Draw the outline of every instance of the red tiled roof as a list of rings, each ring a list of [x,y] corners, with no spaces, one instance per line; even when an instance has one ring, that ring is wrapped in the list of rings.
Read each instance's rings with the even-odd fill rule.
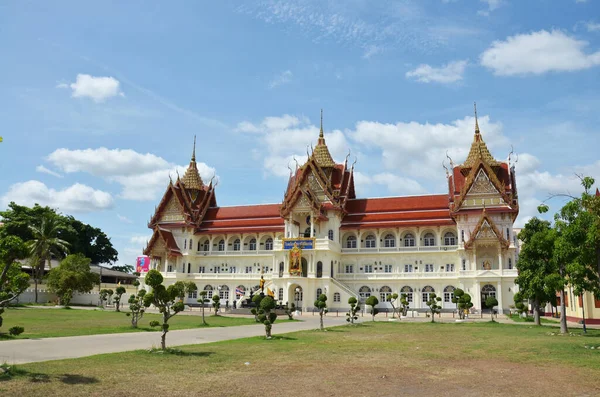
[[[283,231],[284,227],[284,222],[280,215],[280,204],[266,204],[264,205],[255,205],[224,207],[217,207],[209,208],[204,219],[195,233],[202,233],[200,234],[211,233],[255,232],[268,231]]]

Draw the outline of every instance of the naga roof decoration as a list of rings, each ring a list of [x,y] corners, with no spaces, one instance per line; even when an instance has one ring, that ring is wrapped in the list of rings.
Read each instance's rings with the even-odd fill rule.
[[[486,212],[486,209],[484,208],[480,219],[472,233],[471,232],[470,239],[464,244],[466,249],[472,248],[473,244],[479,239],[496,239],[499,241],[503,248],[508,248],[510,244],[509,241],[504,238],[502,232],[498,229],[496,225],[491,218],[489,218]]]

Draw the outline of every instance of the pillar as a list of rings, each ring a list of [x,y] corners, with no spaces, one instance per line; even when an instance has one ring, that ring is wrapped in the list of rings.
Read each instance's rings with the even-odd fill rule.
[[[314,217],[312,212],[311,211],[310,218],[310,237],[313,238],[314,236]]]
[[[498,312],[500,314],[498,315],[503,314],[503,310],[502,291],[502,282],[500,279],[497,284],[497,288]]]

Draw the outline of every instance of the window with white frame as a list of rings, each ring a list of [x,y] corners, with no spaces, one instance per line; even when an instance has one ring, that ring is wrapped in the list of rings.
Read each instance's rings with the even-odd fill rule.
[[[462,259],[462,270],[465,271],[466,271],[466,259]]]
[[[239,251],[240,249],[240,239],[235,239],[233,245],[233,250],[235,251]]]
[[[328,239],[332,241],[334,240],[334,231],[330,229],[328,232]]]
[[[252,238],[249,242],[249,250],[254,251],[256,250],[256,239]]]
[[[404,272],[406,273],[413,272],[413,265],[411,264],[405,264],[404,267]]]
[[[512,258],[508,258],[508,269],[512,269],[513,268],[512,265]]]
[[[225,241],[222,239],[221,239],[218,244],[218,251],[224,251],[225,249]]]
[[[427,246],[435,246],[435,236],[431,233],[427,233],[424,237],[424,245]]]
[[[434,288],[430,286],[427,286],[422,289],[422,302],[428,302],[430,299],[431,294],[436,292],[435,291]]]
[[[189,249],[192,250],[193,248],[193,241],[191,238],[189,241]]]
[[[283,277],[284,269],[284,262],[280,262],[279,265],[279,277]]]
[[[434,270],[434,265],[432,264],[425,264],[425,272],[433,272]]]
[[[205,266],[199,266],[198,269],[198,273],[205,273],[206,271]]]
[[[456,238],[455,234],[451,232],[447,232],[444,236],[444,245],[447,246],[451,246],[456,245]]]
[[[167,272],[171,272],[173,271],[173,267],[170,263],[167,268]]]
[[[211,299],[213,294],[213,290],[212,286],[208,285],[207,284],[204,288],[204,292],[205,290],[207,293],[206,297],[207,299]]]
[[[284,291],[284,289],[283,288],[279,288],[278,295],[278,299],[279,301],[283,301]]]
[[[395,246],[395,236],[392,234],[387,234],[384,238],[384,247],[389,248],[394,248]]]
[[[388,297],[388,296],[392,294],[392,291],[390,287],[388,286],[384,286],[379,289],[380,294],[380,301],[382,302],[386,302]]]
[[[213,269],[213,273],[217,274],[220,273],[220,267],[216,265],[215,265]]]
[[[236,273],[237,271],[237,270],[236,266],[231,266],[229,270],[230,273]]]
[[[407,302],[412,303],[413,301],[413,290],[412,288],[408,286],[405,286],[401,288],[400,293],[401,298],[403,296],[401,295],[406,295],[406,298]]]
[[[446,272],[454,272],[454,264],[446,264]]]
[[[189,291],[188,294],[188,299],[197,299],[197,291]]]
[[[443,298],[445,303],[451,303],[454,296],[454,292],[455,288],[452,286],[446,286],[444,290],[444,296]]]
[[[373,265],[364,265],[364,269],[365,273],[373,273]]]
[[[345,265],[345,273],[353,273],[353,265]]]
[[[391,273],[392,271],[392,266],[391,264],[389,265],[384,265],[384,272],[387,273]]]
[[[267,240],[265,242],[265,250],[273,250],[273,239],[271,238],[267,238]]]
[[[252,273],[252,266],[246,266],[245,269],[245,273]]]
[[[229,287],[225,285],[223,285],[219,291],[219,296],[221,300],[228,301],[229,299]]]
[[[409,233],[407,233],[404,237],[404,247],[414,247],[415,245],[415,238],[413,234]]]
[[[465,235],[464,230],[461,230],[461,242],[463,242],[464,244],[465,239]]]
[[[371,296],[371,289],[367,286],[362,286],[359,290],[359,296],[361,299],[365,299]]]
[[[337,293],[334,293],[333,299],[334,303],[338,303],[341,302],[341,297],[340,293],[336,292]]]
[[[376,238],[374,235],[370,235],[366,237],[365,242],[365,247],[368,248],[375,248],[376,246]]]
[[[187,249],[187,239],[184,239],[184,249]]]
[[[355,236],[349,236],[346,240],[346,248],[356,248],[357,246],[357,240]]]

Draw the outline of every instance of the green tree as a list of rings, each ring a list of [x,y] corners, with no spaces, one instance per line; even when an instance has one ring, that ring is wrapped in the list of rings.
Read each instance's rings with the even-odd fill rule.
[[[197,286],[194,282],[190,281],[178,281],[174,284],[177,284],[180,291],[181,291],[181,296],[180,294],[179,299],[183,302],[186,296],[189,296],[190,293],[195,292],[199,289],[198,288]]]
[[[220,315],[218,314],[220,307],[220,296],[217,294],[216,294],[212,296],[212,301],[213,301],[212,305],[214,309],[215,313],[215,317],[216,316]]]
[[[493,296],[488,296],[485,302],[486,306],[491,309],[490,310],[492,322],[495,322],[494,317],[494,310],[493,308],[498,305],[498,300]]]
[[[126,289],[124,287],[120,286],[118,286],[115,290],[115,295],[114,300],[116,307],[116,312],[120,312],[120,303],[122,295],[126,292]]]
[[[13,236],[21,238],[25,242],[32,240],[34,237],[30,228],[30,225],[40,225],[41,218],[42,219],[49,216],[58,216],[56,211],[47,206],[43,207],[37,204],[30,208],[10,202],[6,211],[0,211],[0,217],[2,218],[3,226],[0,230],[0,236]]]
[[[68,306],[72,297],[74,292],[87,293],[91,291],[95,285],[100,282],[99,275],[91,272],[90,267],[90,259],[85,257],[81,253],[68,256],[60,262],[59,266],[51,270],[48,275],[48,286],[49,290],[57,295],[59,300],[59,305],[63,305]]]
[[[251,309],[251,313],[255,316],[255,320],[256,322],[260,322],[259,317],[259,313],[260,303],[262,300],[264,296],[260,294],[254,294],[252,298],[252,302],[256,306]]]
[[[473,304],[471,300],[471,296],[463,290],[459,288],[454,290],[452,301],[457,305],[457,311],[460,320],[465,319],[465,315],[468,313],[469,309],[473,307]]]
[[[27,248],[25,244],[19,237],[13,236],[0,236],[0,327],[2,326],[3,320],[2,316],[6,307],[24,291],[29,287],[29,275],[20,271],[20,263],[16,260],[24,258],[27,254]]]
[[[105,303],[106,302],[108,301],[109,289],[101,289],[99,293],[99,298],[102,306],[104,307]]]
[[[112,304],[112,297],[114,293],[115,292],[111,289],[107,289],[107,303],[108,305]]]
[[[291,303],[288,302],[286,305],[285,309],[285,313],[288,317],[289,320],[292,320],[293,318],[294,313],[296,310],[295,304],[293,302]]]
[[[139,320],[141,320],[145,312],[146,307],[144,305],[144,297],[146,293],[146,290],[142,289],[138,291],[137,295],[131,294],[128,300],[129,306],[129,312],[125,314],[131,317],[132,328],[137,328]]]
[[[200,296],[197,300],[200,304],[201,302],[202,314],[202,321],[203,325],[207,325],[206,321],[205,320],[205,304],[209,302],[209,299],[207,299],[207,290],[203,290],[199,292],[199,296]]]
[[[389,302],[392,307],[392,318],[395,318],[396,313],[396,309],[395,304],[396,303],[398,299],[398,295],[397,293],[393,293],[386,296],[386,301]]]
[[[319,310],[320,322],[320,330],[323,331],[324,329],[323,318],[325,314],[328,310],[326,300],[327,302],[327,296],[324,294],[320,294],[314,304],[317,309]]]
[[[118,253],[114,248],[108,236],[100,229],[87,224],[83,223],[71,216],[61,216],[62,222],[65,226],[64,235],[63,239],[70,243],[70,251],[73,253],[81,253],[91,259],[91,263],[97,264],[108,263],[115,263],[118,259]]]
[[[348,303],[350,306],[349,312],[345,315],[347,316],[346,321],[352,323],[350,324],[354,324],[354,321],[358,320],[358,316],[357,314],[360,309],[360,305],[357,300],[356,297],[351,297],[348,299]]]
[[[518,271],[518,276],[514,282],[519,285],[520,298],[530,301],[534,312],[534,320],[537,325],[541,325],[540,310],[549,302],[556,299],[556,291],[564,289],[564,280],[560,277],[555,258],[554,249],[556,242],[556,232],[551,226],[550,222],[534,218],[530,219],[519,234],[519,238],[523,243],[516,266]]]
[[[155,327],[160,326],[162,331],[161,338],[161,346],[162,350],[166,350],[166,335],[169,329],[168,321],[178,313],[184,310],[184,304],[178,299],[181,293],[180,286],[172,285],[166,288],[163,284],[163,277],[159,271],[152,269],[146,274],[145,280],[145,284],[151,287],[152,291],[145,294],[143,301],[146,308],[153,304],[162,315],[162,324],[157,321],[151,321],[150,326]]]
[[[524,313],[526,318],[527,317],[528,309],[528,305],[524,303],[524,299],[521,293],[517,292],[514,296],[515,308],[521,317]]]
[[[37,265],[33,268],[33,277],[35,281],[35,302],[38,302],[38,294],[37,285],[44,273],[44,268],[46,261],[50,270],[52,257],[61,258],[68,253],[68,242],[58,237],[59,231],[64,230],[64,226],[57,215],[49,214],[45,214],[41,220],[39,226],[37,224],[29,225],[32,237],[28,242],[31,257],[37,261]]]
[[[430,294],[429,292],[429,298],[427,302],[426,303],[430,310],[431,314],[431,323],[435,322],[434,320],[435,314],[437,314],[441,312],[441,307],[440,303],[442,299],[440,298],[442,297],[437,297],[435,293],[431,292]]]
[[[135,269],[134,266],[125,264],[125,265],[112,266],[111,269],[113,270],[131,274],[132,273],[133,273]]]
[[[407,316],[407,313],[409,308],[409,304],[408,297],[406,293],[402,293],[400,298],[401,310],[401,312],[403,316]]]
[[[370,313],[372,316],[372,321],[375,321],[375,315],[377,315],[379,311],[375,306],[379,304],[377,297],[373,296],[369,296],[366,301],[366,305],[371,306]]]
[[[272,325],[277,319],[277,314],[273,311],[276,306],[276,302],[272,297],[268,296],[264,296],[260,301],[258,309],[258,316],[259,322],[265,325],[265,334],[267,339],[271,339],[271,335]]]

